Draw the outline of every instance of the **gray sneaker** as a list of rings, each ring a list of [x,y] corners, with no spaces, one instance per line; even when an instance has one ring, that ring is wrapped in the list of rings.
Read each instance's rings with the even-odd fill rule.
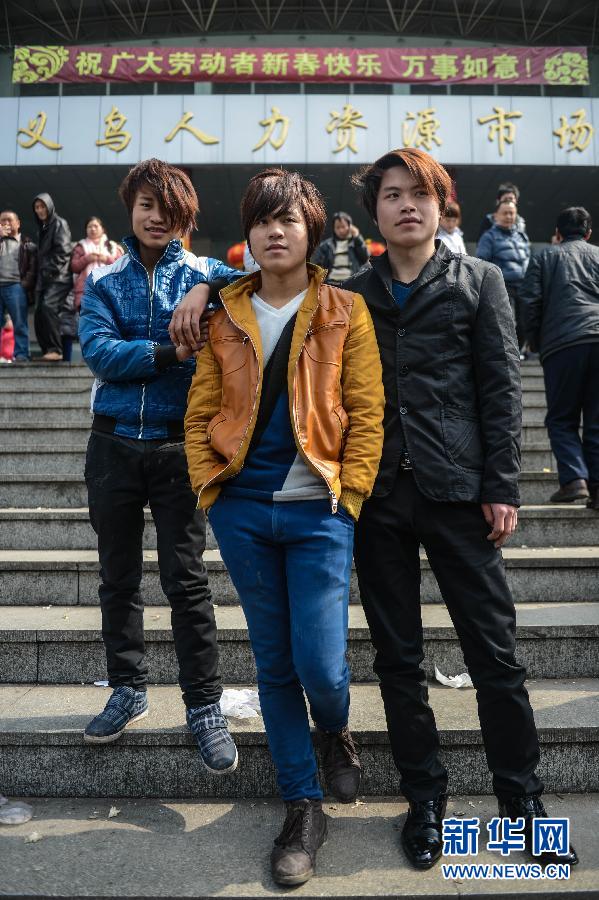
[[[88,743],[108,743],[117,739],[129,724],[147,716],[148,712],[147,693],[124,685],[115,688],[103,711],[88,724],[84,732],[84,741]]]
[[[219,702],[205,706],[187,709],[186,716],[188,726],[196,740],[200,757],[206,769],[213,774],[220,775],[233,772],[237,768],[238,760],[237,748],[229,731],[227,721],[221,711]]]

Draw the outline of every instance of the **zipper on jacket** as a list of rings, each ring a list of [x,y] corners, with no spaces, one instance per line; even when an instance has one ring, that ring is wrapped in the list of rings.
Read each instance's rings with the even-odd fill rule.
[[[153,270],[152,280],[151,284],[148,272],[141,262],[140,263],[145,272],[146,276],[149,294],[149,313],[148,334],[148,338],[151,338],[151,330],[153,319],[153,298],[155,290],[155,279],[156,267],[167,251],[165,251]],[[143,431],[143,417],[145,405],[146,386],[145,381],[142,386],[142,394],[140,410],[140,427],[138,437],[138,439],[142,439]]]
[[[204,484],[201,489],[198,495],[198,503],[203,491],[217,480],[223,480],[221,476],[233,465],[240,452],[242,446],[246,438],[253,419],[257,404],[258,389],[256,389],[250,418],[239,445],[232,458],[223,470]],[[243,329],[230,313],[225,304],[223,302],[223,306],[230,320],[244,335],[242,342],[244,345],[249,341],[252,345],[255,354],[258,361],[258,384],[260,383],[261,373],[258,354],[256,346],[250,335],[246,333]],[[239,468],[240,473],[243,468],[244,464]]]

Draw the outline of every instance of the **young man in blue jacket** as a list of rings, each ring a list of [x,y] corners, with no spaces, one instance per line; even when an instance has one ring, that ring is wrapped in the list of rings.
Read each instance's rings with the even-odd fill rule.
[[[153,158],[133,167],[120,186],[120,195],[130,213],[133,235],[124,240],[128,253],[114,263],[97,269],[88,277],[81,307],[80,336],[83,357],[96,377],[92,393],[93,419],[85,470],[91,523],[98,536],[101,584],[99,590],[109,683],[114,690],[104,710],[85,727],[85,742],[103,744],[117,739],[128,724],[147,715],[147,667],[145,656],[141,590],[144,505],[149,504],[156,527],[161,584],[171,606],[173,633],[188,724],[197,741],[200,757],[207,769],[220,775],[237,767],[237,751],[220,708],[221,686],[214,614],[202,553],[205,548],[205,520],[189,482],[183,440],[187,395],[194,369],[193,348],[170,343],[168,328],[174,309],[193,285],[236,277],[239,273],[217,260],[197,257],[183,249],[180,238],[194,229],[198,203],[192,183],[183,171]]]

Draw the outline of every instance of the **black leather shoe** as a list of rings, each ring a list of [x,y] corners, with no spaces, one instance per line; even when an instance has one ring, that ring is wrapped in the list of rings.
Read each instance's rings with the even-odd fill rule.
[[[533,827],[532,823],[534,818],[547,818],[547,814],[539,795],[524,795],[510,798],[509,800],[498,800],[499,817],[512,819],[525,818],[525,849],[534,861],[544,866],[548,864],[565,864],[576,865],[579,861],[575,849],[570,845],[568,854],[559,856],[552,852],[545,852],[538,856],[532,856],[532,833]]]
[[[589,492],[590,496],[586,503],[586,507],[590,509],[599,510],[599,486],[589,487]]]
[[[286,803],[287,814],[281,833],[275,840],[275,845],[271,854],[271,872],[275,883],[283,885],[299,885],[309,880],[313,875],[317,850],[324,844],[327,836],[327,818],[322,809],[321,800],[303,799],[298,801]]]
[[[555,503],[566,503],[589,498],[589,493],[587,483],[584,479],[576,479],[560,486],[560,489],[550,496],[550,502]]]
[[[410,801],[408,815],[402,831],[401,839],[402,845],[411,864],[417,869],[430,869],[440,857],[442,852],[442,825],[447,803],[447,796],[444,792],[434,799],[427,801]]]
[[[347,725],[341,732],[327,732],[317,728],[317,744],[320,750],[327,791],[342,803],[349,803],[355,801],[360,789],[362,769],[354,742]]]

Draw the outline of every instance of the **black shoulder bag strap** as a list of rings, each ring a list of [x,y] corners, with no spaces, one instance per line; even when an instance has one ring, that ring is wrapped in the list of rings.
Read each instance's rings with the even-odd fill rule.
[[[282,392],[287,390],[287,374],[289,357],[297,312],[289,319],[284,328],[264,370],[261,398],[255,427],[249,447],[248,453],[258,445],[271,418],[277,402]]]

